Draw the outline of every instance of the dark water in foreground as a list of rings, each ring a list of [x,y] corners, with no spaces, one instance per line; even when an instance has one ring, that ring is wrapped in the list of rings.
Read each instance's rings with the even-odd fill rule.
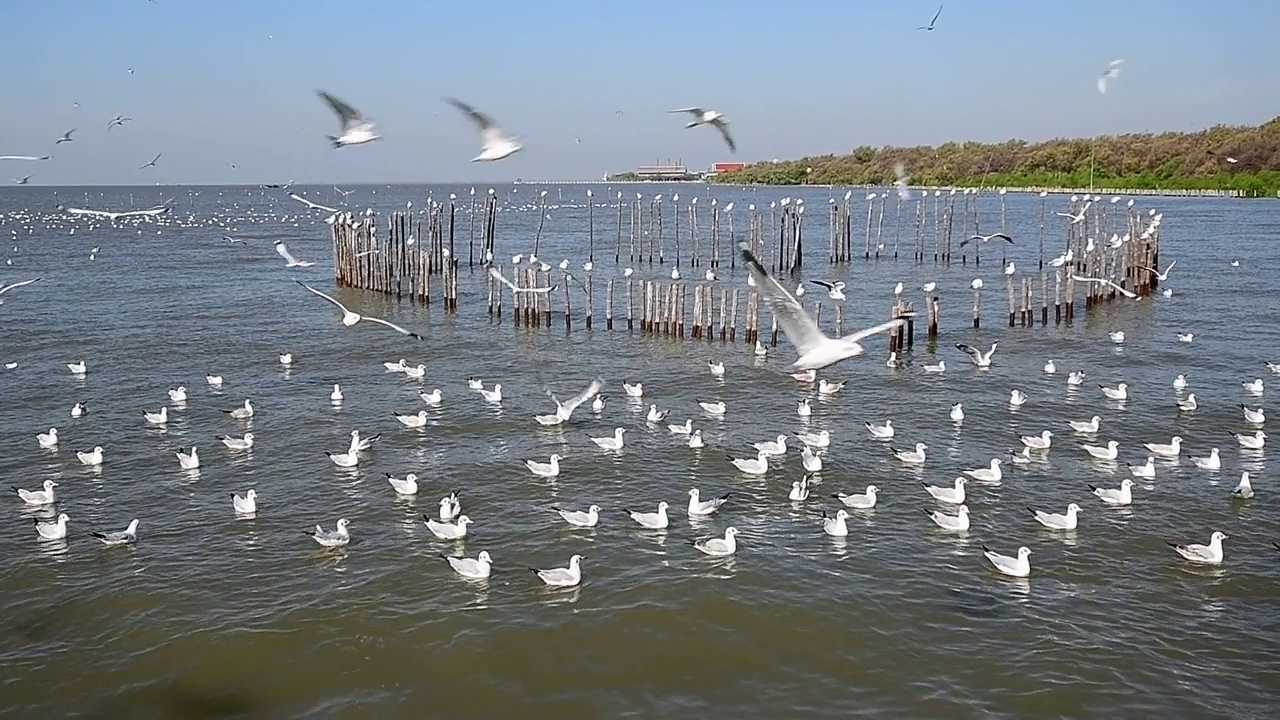
[[[683,717],[1271,717],[1278,702],[1276,648],[1280,643],[1280,518],[1268,455],[1241,449],[1227,433],[1249,431],[1238,405],[1267,406],[1280,385],[1262,361],[1280,362],[1280,308],[1268,288],[1278,266],[1280,222],[1273,201],[1138,199],[1164,212],[1164,262],[1179,260],[1167,284],[1176,294],[1106,307],[1065,328],[1005,330],[994,308],[981,334],[968,329],[969,280],[1001,288],[1000,263],[984,255],[983,268],[913,266],[907,258],[828,271],[824,262],[827,190],[806,189],[811,277],[842,276],[851,282],[847,326],[883,320],[894,283],[938,282],[944,300],[943,337],[934,351],[921,341],[904,370],[884,366],[885,337],[872,339],[868,355],[823,373],[849,385],[829,400],[782,374],[791,349],[761,361],[740,345],[672,341],[600,330],[522,329],[486,321],[480,272],[464,274],[458,315],[351,291],[342,300],[425,332],[422,344],[376,328],[338,326],[334,311],[289,280],[332,289],[324,215],[246,190],[113,189],[82,194],[23,188],[0,193],[1,285],[39,275],[42,282],[4,295],[0,324],[0,384],[0,477],[25,489],[54,478],[71,531],[66,543],[38,540],[31,518],[53,516],[7,495],[0,517],[0,695],[8,717]],[[935,528],[922,510],[936,509],[918,483],[946,484],[1045,428],[1055,431],[1054,448],[1029,466],[1006,466],[1002,483],[969,485],[973,527],[961,534]],[[833,434],[820,484],[802,505],[786,500],[802,469],[794,449],[762,479],[738,474],[724,456],[782,433],[825,429]],[[1199,470],[1188,460],[1158,462],[1157,480],[1138,482],[1129,508],[1104,507],[1086,485],[1114,487],[1147,455],[1140,445],[1178,434],[1191,456],[1222,448],[1222,471]],[[584,261],[583,188],[550,188],[544,259]],[[599,417],[584,406],[563,428],[539,428],[531,415],[551,410],[544,387],[569,396],[599,372],[611,401]],[[529,252],[537,187],[505,195],[498,233],[501,253]],[[56,212],[55,203],[121,209],[177,195],[172,215],[106,226]],[[1039,198],[1008,195],[1013,261],[1035,269]],[[455,488],[474,523],[465,542],[436,542],[420,518]],[[839,509],[830,493],[860,491],[871,482],[882,490],[875,510],[851,512],[847,539],[824,536],[819,512]],[[428,188],[358,188],[346,201],[352,209],[420,207]],[[861,424],[889,418],[899,430],[891,445],[929,444],[929,461],[919,470],[901,464]],[[1214,529],[1231,535],[1221,567],[1185,564],[1165,542],[1206,542]],[[643,418],[650,402],[703,429],[708,448],[698,451]],[[548,591],[526,568],[562,566],[573,553],[586,555],[582,587]],[[1013,581],[990,571],[982,545],[1007,553],[1032,548],[1032,577]],[[486,551],[495,559],[490,581],[463,581],[437,555]],[[352,428],[383,438],[355,471],[336,468],[323,453],[344,451]],[[703,557],[688,542],[731,526],[740,529],[738,555],[724,561]],[[301,532],[344,516],[352,521],[350,547],[326,552]],[[734,496],[718,515],[691,523],[684,513],[688,488]],[[422,430],[405,430],[391,415],[425,408],[416,393],[439,386],[445,399]],[[1026,508],[1060,511],[1071,501],[1083,507],[1078,531],[1043,530]],[[763,205],[796,190],[662,189]],[[661,499],[673,506],[668,531],[641,531],[620,509],[649,509]],[[136,547],[103,549],[87,532],[120,529],[133,517],[142,520]],[[952,344],[1001,340],[992,369],[977,371]],[[598,529],[572,530],[547,508],[603,507]],[[162,430],[142,423],[182,383],[192,396]],[[564,472],[554,481],[532,477],[520,460],[563,454]],[[464,382],[471,374],[504,385],[502,406],[486,405]],[[1201,409],[1179,415],[1170,382],[1186,373]],[[237,520],[228,495],[254,487],[260,498],[256,517]],[[287,272],[270,246],[279,238],[317,267]],[[1120,442],[1119,463],[1091,461],[1077,442]],[[258,441],[250,454],[227,452],[215,436],[252,430]],[[428,366],[423,382],[385,372],[380,363],[401,358]],[[382,473],[420,475],[417,498],[396,497]],[[180,470],[172,451],[196,444],[204,461],[198,474]],[[628,428],[622,452],[600,451],[586,438]],[[107,454],[100,472],[79,465],[73,451],[100,444]],[[1243,469],[1251,472],[1257,497],[1244,503],[1229,495]],[[1096,438],[1075,437],[1066,420],[1102,416]],[[259,408],[251,426],[220,413],[248,398]],[[1129,383],[1128,402],[1106,401],[1095,384]],[[694,401],[720,399],[730,408],[723,420],[705,416]],[[60,450],[39,449],[34,434],[58,426]],[[622,379],[644,381],[643,404],[623,398]],[[1246,394],[1239,383],[1261,376],[1268,385],[1261,399]],[[621,269],[597,253],[597,278],[619,277]],[[945,356],[948,373],[926,377],[918,366]],[[598,210],[597,228],[612,239],[612,210]],[[810,421],[795,416],[795,401],[814,397]],[[86,359],[89,375],[78,381],[63,364]],[[969,417],[957,427],[946,411],[961,400]],[[1069,392],[1067,371],[1085,370],[1086,385]],[[706,372],[708,358],[726,363],[723,383]],[[983,228],[992,228],[997,200],[985,198]],[[317,203],[342,202],[329,190],[310,189]],[[1019,410],[1007,404],[1015,387],[1030,397]],[[226,377],[220,392],[204,384],[207,371]],[[340,407],[327,399],[334,382],[347,394]],[[743,273],[723,271],[719,282],[745,284]],[[296,360],[286,373],[276,355],[287,350]],[[1106,338],[1116,328],[1129,336],[1121,347]],[[227,247],[227,231],[249,244]],[[72,420],[77,400],[91,412]]]

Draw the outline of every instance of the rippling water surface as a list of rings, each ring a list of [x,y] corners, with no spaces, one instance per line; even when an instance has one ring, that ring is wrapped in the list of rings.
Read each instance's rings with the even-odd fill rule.
[[[867,355],[821,373],[849,385],[830,399],[784,375],[789,345],[762,361],[741,344],[671,340],[602,330],[525,329],[487,319],[482,272],[463,270],[459,313],[343,290],[341,300],[424,332],[422,343],[373,327],[341,328],[334,310],[290,281],[333,289],[324,215],[256,189],[9,189],[0,194],[1,285],[39,275],[40,283],[5,294],[0,310],[0,361],[20,365],[0,372],[0,472],[7,485],[35,488],[53,478],[71,527],[67,542],[39,541],[31,522],[54,515],[8,496],[0,523],[1,687],[8,715],[131,717],[904,717],[1269,717],[1276,706],[1280,522],[1266,450],[1243,451],[1228,433],[1250,431],[1238,405],[1265,406],[1280,384],[1262,361],[1280,362],[1280,308],[1267,288],[1279,265],[1275,202],[1138,198],[1164,213],[1162,262],[1179,261],[1167,284],[1175,295],[1114,304],[1079,317],[1073,327],[1004,329],[1000,251],[990,246],[980,267],[913,265],[905,238],[898,259],[830,269],[825,263],[827,189],[640,188],[749,204],[800,196],[815,209],[807,223],[807,277],[844,277],[850,284],[845,328],[885,319],[894,283],[939,282],[943,336],[934,348],[920,337],[905,369],[885,367],[885,336],[871,339]],[[971,531],[953,534],[932,526],[921,481],[944,485],[1044,429],[1055,431],[1054,447],[1028,466],[1007,466],[1001,484],[970,484]],[[738,474],[725,458],[782,432],[832,431],[821,482],[803,505],[786,500],[802,470],[794,450],[761,479]],[[1223,470],[1200,471],[1188,460],[1161,462],[1127,509],[1103,506],[1087,485],[1115,487],[1146,454],[1140,444],[1177,436],[1191,456],[1222,448]],[[586,260],[585,187],[549,188],[542,257]],[[500,187],[499,254],[528,253],[538,220],[537,186]],[[1027,271],[1037,267],[1040,199],[1008,195],[1009,257]],[[565,427],[540,428],[531,416],[551,409],[545,388],[570,396],[600,373],[610,402],[600,416],[583,407]],[[819,513],[839,508],[830,493],[860,491],[869,483],[882,489],[876,509],[852,512],[847,540],[824,536]],[[453,489],[474,523],[465,542],[436,542],[421,521]],[[361,188],[347,198],[347,208],[389,210],[469,188]],[[174,198],[169,216],[104,224],[58,212],[57,204],[121,210]],[[1165,541],[1205,542],[1214,529],[1229,533],[1224,564],[1207,569],[1182,562]],[[897,462],[861,425],[890,418],[898,430],[894,447],[929,444],[929,462],[917,470]],[[708,447],[696,451],[643,418],[650,402],[703,429]],[[527,568],[563,565],[573,553],[586,555],[582,587],[548,591]],[[1030,579],[996,576],[982,556],[982,545],[1011,554],[1022,544],[1033,550]],[[454,576],[439,554],[493,554],[494,577],[478,584]],[[596,278],[620,277],[612,257],[614,210],[597,208]],[[356,470],[337,469],[323,454],[345,450],[351,429],[383,437]],[[302,533],[343,516],[352,520],[350,547],[326,552]],[[688,540],[739,528],[740,551],[729,560],[703,558]],[[684,512],[689,487],[733,496],[717,516],[690,522]],[[424,408],[417,392],[439,386],[445,397],[423,430],[405,430],[391,416]],[[1043,530],[1027,508],[1061,511],[1071,501],[1083,507],[1078,531]],[[649,509],[662,499],[672,504],[671,528],[643,532],[621,509]],[[605,508],[597,530],[570,530],[548,507],[586,508]],[[120,528],[141,519],[137,546],[105,549],[87,533]],[[180,383],[191,395],[163,429],[143,424]],[[952,345],[999,341],[993,368],[978,371]],[[990,286],[984,329],[969,329],[970,279]],[[563,454],[564,472],[554,481],[532,477],[521,460]],[[489,406],[465,384],[472,374],[503,385],[504,403]],[[1171,381],[1186,373],[1201,409],[1178,414]],[[1092,462],[1077,443],[1120,441],[1119,463]],[[286,271],[270,245],[279,238],[316,267]],[[384,371],[381,362],[402,358],[428,366],[422,382]],[[237,520],[228,495],[256,488],[258,515]],[[396,497],[382,475],[419,474],[417,498]],[[623,451],[599,451],[586,438],[628,428]],[[252,453],[227,452],[215,436],[253,431]],[[204,459],[199,472],[181,471],[172,452],[195,444]],[[1065,422],[1101,415],[1097,437],[1076,437]],[[248,398],[259,408],[250,425],[220,413]],[[100,471],[79,465],[74,450],[105,447]],[[1128,402],[1106,401],[1095,384],[1129,383]],[[1241,470],[1254,474],[1255,499],[1232,500]],[[40,450],[34,434],[59,427],[60,449]],[[643,403],[623,398],[621,380],[644,381]],[[998,200],[983,199],[983,228],[998,228]],[[723,420],[703,415],[695,399],[726,402]],[[1262,399],[1245,394],[1240,382],[1261,376],[1269,385]],[[947,419],[950,403],[963,401],[968,416],[959,426]],[[342,203],[329,189],[306,189],[317,203]],[[921,363],[948,360],[943,376],[924,376]],[[82,358],[90,372],[78,380],[63,365]],[[816,407],[807,423],[794,413],[803,396]],[[707,359],[725,361],[723,382],[706,372]],[[1066,388],[1069,370],[1088,373],[1082,388]],[[641,275],[665,276],[668,267],[633,264]],[[720,282],[744,286],[744,274],[723,269]],[[1059,253],[1062,231],[1051,223],[1049,254]],[[1025,407],[1008,407],[1012,388],[1028,393]],[[893,212],[885,222],[886,256],[893,250]],[[331,384],[342,383],[346,402],[330,404]],[[205,385],[206,372],[226,377],[220,391]],[[296,362],[286,371],[276,356],[288,350]]]

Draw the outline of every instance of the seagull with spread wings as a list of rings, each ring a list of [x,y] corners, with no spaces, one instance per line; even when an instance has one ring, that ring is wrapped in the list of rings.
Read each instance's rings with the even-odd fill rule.
[[[736,151],[736,145],[728,130],[728,121],[723,114],[713,110],[705,110],[699,107],[690,107],[668,111],[670,113],[689,113],[696,118],[685,125],[686,129],[706,124],[713,125],[720,133],[732,153]]]
[[[1109,280],[1102,278],[1086,277],[1072,274],[1072,279],[1078,282],[1082,282],[1094,284],[1103,284],[1113,288],[1129,299],[1138,299],[1138,295]]]
[[[472,162],[488,162],[497,161],[512,155],[523,147],[516,137],[507,135],[491,118],[465,103],[453,98],[447,97],[443,99],[452,105],[467,116],[478,128],[482,147],[479,155],[472,159]]]
[[[317,90],[317,94],[328,104],[339,119],[340,129],[338,136],[327,136],[335,149],[350,145],[358,145],[381,139],[375,132],[376,124],[364,118],[360,111],[326,92]]]
[[[900,316],[879,325],[838,338],[830,338],[823,333],[796,298],[767,271],[745,242],[740,246],[741,258],[747,263],[751,277],[760,291],[762,299],[768,304],[788,340],[795,346],[799,357],[790,367],[788,371],[818,370],[862,354],[865,349],[858,341],[871,335],[889,330],[905,324],[905,316]]]
[[[938,20],[943,9],[943,5],[940,4],[939,8],[927,26],[921,26],[917,28],[917,30],[934,31],[936,22]]]
[[[286,260],[286,268],[292,268],[296,267],[303,268],[314,266],[314,262],[300,260],[291,254],[284,242],[278,240],[274,242],[275,250]]]
[[[0,284],[0,296],[4,295],[4,294],[17,288],[29,285],[38,281],[42,278],[39,277],[28,280],[17,282],[7,285]],[[0,304],[3,304],[4,300],[0,299]]]
[[[1011,244],[1015,243],[1011,237],[1006,234],[1001,232],[997,232],[989,235],[982,235],[976,234],[965,240],[961,241],[960,247],[964,247],[971,242],[977,241],[985,245],[988,242],[993,239],[1001,239]]]
[[[152,160],[142,166],[139,167],[139,170],[144,169],[148,167],[155,167],[157,162],[160,158],[162,154],[158,153]]]
[[[399,333],[421,340],[425,338],[417,334],[388,321],[383,319],[353,312],[336,299],[300,281],[295,281],[308,291],[328,301],[340,309],[343,313],[342,324],[347,327],[351,327],[362,321],[366,321],[383,325],[392,329]]]

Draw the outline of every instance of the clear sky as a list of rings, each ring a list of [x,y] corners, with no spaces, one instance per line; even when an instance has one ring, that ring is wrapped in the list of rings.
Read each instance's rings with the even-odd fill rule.
[[[590,179],[670,157],[700,168],[718,160],[755,160],[847,152],[857,145],[932,144],[953,140],[1027,139],[1258,123],[1280,114],[1280,3],[1273,0],[1118,0],[951,0],[932,32],[917,31],[939,7],[933,0],[525,0],[155,0],[0,0],[0,154],[54,154],[48,163],[0,162],[0,182],[32,173],[32,184],[500,181],[514,179]],[[472,127],[440,97],[454,95],[488,113],[525,142],[525,150],[497,164],[471,164],[479,145]],[[326,89],[378,122],[385,141],[333,151],[324,139],[338,124],[314,90]],[[684,118],[664,111],[690,105],[715,108],[731,120],[739,151],[731,156],[712,128],[683,129]],[[1096,92],[1095,78],[1108,61],[1124,58],[1121,75],[1107,96]],[[119,113],[135,120],[107,133],[107,122]],[[76,141],[54,147],[54,140],[73,127]],[[137,170],[157,153],[163,154],[156,168]]]

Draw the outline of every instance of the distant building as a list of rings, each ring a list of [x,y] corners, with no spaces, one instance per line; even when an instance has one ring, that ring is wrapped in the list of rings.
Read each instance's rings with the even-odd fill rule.
[[[740,170],[746,167],[746,162],[732,161],[730,162],[717,162],[713,164],[710,175],[716,175],[722,173]]]
[[[663,181],[676,181],[698,179],[698,174],[689,172],[688,167],[681,162],[673,163],[668,163],[639,166],[634,173],[640,180]]]

